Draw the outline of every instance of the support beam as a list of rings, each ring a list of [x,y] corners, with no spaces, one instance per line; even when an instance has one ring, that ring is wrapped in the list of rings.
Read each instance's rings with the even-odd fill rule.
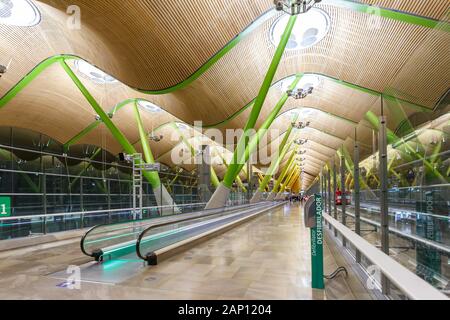
[[[253,198],[251,199],[251,203],[255,203],[260,201],[263,193],[270,182],[272,180],[273,176],[278,169],[281,161],[285,156],[287,152],[290,149],[292,142],[286,146],[293,129],[291,124],[283,139],[279,147],[279,149],[273,157],[271,165],[268,170],[258,190],[255,194]],[[295,122],[299,116],[296,114],[294,121]]]
[[[284,180],[286,176],[291,168],[295,163],[295,158],[297,150],[297,148],[295,148],[291,153],[291,155],[287,163],[275,184],[273,189],[271,193],[269,194],[268,199],[268,200],[272,200],[276,197],[279,190],[281,184]]]
[[[222,207],[224,206],[234,180],[240,171],[239,168],[241,164],[238,162],[240,159],[239,152],[246,150],[248,137],[246,135],[254,128],[268,93],[286,47],[291,35],[294,26],[298,16],[291,16],[278,46],[255,102],[244,130],[244,135],[238,143],[238,145],[226,174],[223,182],[213,195],[211,201],[207,204],[206,209],[210,209]],[[248,161],[243,161],[243,165]]]
[[[60,60],[61,65],[71,79],[89,103],[113,136],[122,147],[127,154],[135,154],[138,153],[125,136],[115,125],[109,117],[90,93],[67,64],[64,60]],[[152,186],[155,197],[159,205],[174,205],[174,202],[163,185],[161,185],[158,174],[152,173],[147,171],[143,171],[144,176]]]
[[[277,116],[287,101],[289,97],[287,93],[284,93],[281,98],[270,113],[267,118],[258,130],[255,136],[252,137],[249,143],[246,147],[244,153],[243,150],[238,148],[236,149],[239,159],[235,168],[235,172],[233,175],[242,170],[246,163],[257,148],[258,145],[261,140],[266,134],[268,130],[275,120]],[[293,90],[297,85],[302,78],[297,76],[290,86],[288,90]],[[226,183],[226,180],[223,181]]]

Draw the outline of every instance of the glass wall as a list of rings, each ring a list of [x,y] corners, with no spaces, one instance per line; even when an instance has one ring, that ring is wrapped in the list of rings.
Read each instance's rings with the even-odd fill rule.
[[[373,118],[368,117],[356,128],[354,138],[348,138],[335,156],[336,172],[333,171],[333,160],[326,166],[331,172],[333,206],[331,212],[332,217],[336,211],[337,220],[359,234],[370,243],[387,253],[404,266],[437,288],[448,293],[450,288],[450,144],[450,114],[447,109],[429,113],[403,108],[403,117],[397,116],[398,110],[393,111],[388,101],[384,106],[386,125],[383,129],[379,113]],[[373,266],[371,262],[365,258],[363,253],[358,253],[352,245],[337,235],[342,243],[361,265],[370,271]],[[377,274],[376,280],[380,288],[387,286],[384,292],[395,298],[404,298],[401,292],[383,278],[382,274]],[[380,157],[383,149],[382,132],[386,132],[386,158]],[[355,175],[359,175],[359,189],[355,190]],[[335,194],[333,180],[334,172],[337,178]],[[344,190],[349,192],[348,199],[344,202]],[[359,211],[356,204],[359,190]],[[383,221],[387,222],[387,228],[383,228]],[[384,160],[386,172],[382,171]]]
[[[29,235],[31,233],[53,232],[73,229],[80,220],[80,216],[73,216],[74,225],[67,219],[64,227],[57,223],[51,224],[52,219],[61,219],[61,217],[52,217],[51,214],[72,213],[91,211],[103,211],[132,208],[132,170],[129,164],[121,162],[106,151],[94,146],[80,145],[72,147],[65,154],[62,145],[44,135],[27,130],[1,127],[0,132],[0,198],[10,200],[11,212],[1,217],[28,217],[19,221],[27,228],[18,227],[18,221],[7,220],[15,228],[9,229],[2,221],[0,239]],[[195,176],[187,172],[173,172],[166,167],[160,174],[161,180],[178,205],[198,202]],[[143,207],[157,206],[151,185],[143,179]],[[107,222],[104,215],[84,216],[86,226]],[[47,230],[43,230],[40,218],[35,218],[36,223],[29,227],[33,217],[38,215],[50,215],[47,219]],[[116,216],[113,221],[121,218]]]

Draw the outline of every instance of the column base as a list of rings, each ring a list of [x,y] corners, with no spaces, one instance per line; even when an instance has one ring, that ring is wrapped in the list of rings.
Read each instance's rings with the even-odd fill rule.
[[[210,200],[206,206],[205,209],[215,209],[225,207],[227,202],[228,201],[231,190],[227,187],[221,183],[212,196]]]
[[[174,201],[171,196],[168,192],[164,185],[161,185],[161,186],[153,190],[156,200],[158,206],[173,206],[175,207],[161,209],[160,212],[161,216],[165,216],[175,214],[180,214],[181,212],[180,208],[178,208],[174,202]]]
[[[268,195],[268,196],[266,200],[269,201],[273,201],[275,198],[276,194],[272,192]]]
[[[263,194],[259,189],[254,195],[250,202],[252,204],[257,203],[263,200]]]

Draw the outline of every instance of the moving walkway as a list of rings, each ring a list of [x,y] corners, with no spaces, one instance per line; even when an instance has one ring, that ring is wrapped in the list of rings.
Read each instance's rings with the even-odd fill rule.
[[[146,220],[136,220],[114,224],[99,225],[89,230],[82,238],[80,244],[81,249],[84,254],[93,258],[97,261],[118,258],[142,259],[149,264],[156,264],[158,251],[178,243],[194,241],[216,232],[227,229],[280,205],[272,203],[259,203],[254,205],[245,205],[216,209]]]

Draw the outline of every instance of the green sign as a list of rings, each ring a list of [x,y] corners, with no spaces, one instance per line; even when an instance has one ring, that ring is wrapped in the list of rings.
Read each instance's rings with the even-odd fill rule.
[[[324,277],[323,254],[323,243],[324,239],[323,230],[323,202],[321,194],[315,194],[315,217],[316,223],[314,228],[311,228],[311,250],[312,272],[312,288],[319,289],[324,289]]]
[[[10,217],[11,215],[11,198],[9,197],[0,197],[0,217]]]
[[[441,255],[437,250],[419,245],[416,248],[416,256],[417,264],[416,273],[425,280],[430,283],[435,284],[436,282],[436,276],[439,276],[442,272],[441,267],[442,263],[441,259]],[[440,242],[441,240],[441,233],[439,223],[438,224],[432,216],[422,215],[416,218],[416,234],[422,237],[433,241]],[[437,207],[437,197],[434,191],[425,192],[425,202],[416,202],[416,208],[418,212],[422,212],[430,214],[438,214],[440,213]]]

